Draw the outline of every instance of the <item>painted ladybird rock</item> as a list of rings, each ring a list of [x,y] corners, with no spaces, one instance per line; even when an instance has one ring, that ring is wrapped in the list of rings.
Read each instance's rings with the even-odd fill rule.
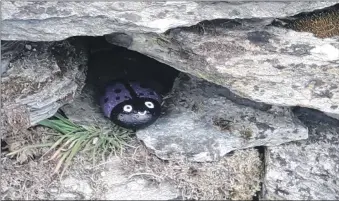
[[[161,113],[161,96],[153,89],[148,85],[144,83],[136,81],[114,81],[109,84],[105,87],[104,94],[101,96],[100,101],[101,108],[105,116],[111,119],[112,122],[122,127],[132,129],[138,129],[146,127],[155,122],[159,117]]]

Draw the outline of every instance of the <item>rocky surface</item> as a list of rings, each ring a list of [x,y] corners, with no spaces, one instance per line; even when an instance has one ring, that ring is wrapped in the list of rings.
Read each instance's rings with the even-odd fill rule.
[[[93,86],[87,85],[86,85],[83,90],[79,97],[78,97],[68,104],[66,104],[62,107],[61,108],[65,115],[75,123],[83,125],[96,125],[101,126],[101,127],[106,125],[113,124],[109,119],[104,116],[100,107],[98,104],[98,100],[95,99],[95,91],[94,93],[95,88]]]
[[[32,2],[4,1],[2,4],[2,23],[2,39],[7,40],[21,40],[42,41],[61,40],[71,36],[84,35],[98,36],[115,32],[125,32],[144,33],[148,32],[161,33],[171,28],[182,26],[190,26],[204,20],[219,19],[224,18],[228,19],[243,18],[280,18],[294,15],[301,12],[307,12],[333,5],[339,1],[326,2],[318,2],[314,1],[306,2],[244,2],[240,3],[236,2],[190,2],[184,1],[170,2],[134,2],[130,1],[108,2],[47,2]]]
[[[300,109],[296,112],[300,118],[310,129],[309,139],[297,142],[293,142],[275,147],[268,147],[265,158],[266,170],[264,182],[264,199],[305,200],[339,200],[339,121],[325,116],[324,114],[306,109]]]
[[[235,103],[226,98],[230,93],[224,88],[197,78],[188,76],[182,74],[175,82],[171,98],[166,101],[167,108],[164,115],[157,120],[154,124],[144,129],[137,131],[137,137],[144,142],[146,146],[155,151],[155,154],[162,159],[179,159],[183,157],[187,157],[191,160],[200,162],[216,160],[228,153],[234,150],[258,146],[271,146],[280,144],[291,141],[305,139],[308,137],[307,130],[292,114],[287,108],[282,108],[274,107],[268,108],[264,111],[247,106],[245,101],[240,100],[241,104]]]
[[[107,40],[114,44],[123,45],[128,48],[145,54],[177,69],[226,87],[236,94],[258,102],[262,102],[273,105],[288,106],[299,106],[317,109],[332,115],[339,114],[339,36],[323,39],[317,37],[310,33],[302,32],[296,32],[292,30],[270,26],[272,21],[268,19],[258,20],[251,19],[247,20],[218,20],[201,23],[193,27],[179,28],[173,29],[164,34],[125,34],[124,36],[115,34],[106,36]],[[127,38],[127,35],[131,38],[129,43],[123,43],[119,38]]]
[[[179,194],[192,199],[215,200],[230,198],[237,200],[251,199],[260,188],[263,164],[258,150],[254,149],[239,150],[212,163],[199,163],[182,160],[165,162],[152,155],[148,156],[144,152],[149,152],[145,148],[140,148],[132,152],[134,156],[122,159],[129,161],[125,164],[121,165],[119,160],[116,159],[104,165],[106,171],[97,172],[100,176],[97,182],[108,189],[103,193],[91,194],[92,198],[103,199],[168,199],[175,198],[174,193],[179,191],[173,191],[173,184],[180,192]],[[106,118],[104,118],[98,105],[93,97],[93,89],[90,85],[86,85],[83,90],[80,96],[76,98],[73,102],[65,105],[62,109],[69,119],[77,123],[85,125],[97,125],[101,127],[109,126],[113,124]],[[69,196],[75,196],[74,191],[81,195],[87,195],[91,193],[85,192],[84,188],[79,186],[80,184],[75,185],[79,179],[72,178],[71,182],[65,181],[63,186],[71,186],[66,188],[62,195]],[[151,183],[139,177],[141,176],[150,177],[156,180],[161,180],[159,188],[148,184]],[[130,171],[130,180],[124,175],[122,170]],[[259,104],[257,107],[264,109],[268,108]],[[86,185],[87,181],[81,180],[82,186]],[[247,103],[244,99],[240,101]],[[121,169],[116,168],[120,165]],[[222,90],[219,92],[226,92]]]
[[[266,167],[263,194],[264,199],[338,199],[339,159],[338,121],[311,110],[299,109],[296,113],[302,121],[298,120],[290,110],[288,106],[301,106],[315,109],[339,120],[339,20],[338,1],[326,2],[134,2],[127,1],[111,2],[18,2],[4,1],[2,5],[2,40],[21,40],[17,42],[2,41],[1,76],[1,113],[2,129],[15,131],[27,128],[52,115],[62,106],[67,116],[77,123],[109,125],[110,121],[104,118],[94,100],[90,89],[78,96],[84,85],[87,58],[86,51],[75,40],[36,43],[23,41],[53,41],[81,35],[94,36],[106,35],[109,42],[144,54],[184,72],[191,74],[190,79],[184,76],[177,80],[173,92],[166,101],[164,114],[155,124],[137,132],[137,136],[162,159],[187,159],[200,162],[217,160],[234,150],[258,146],[267,146],[265,161]],[[70,177],[64,181],[62,194],[50,191],[57,199],[141,199],[172,199],[178,192],[169,184],[155,188],[143,179],[131,181],[113,166],[108,171],[100,171],[104,192],[92,188],[90,183],[81,178]],[[258,190],[258,173],[258,153],[252,149],[250,157],[236,157],[233,166],[220,160],[218,164],[206,163],[195,163],[203,166],[197,186],[190,185],[192,175],[188,175],[188,185],[197,192],[206,192],[204,178],[212,179],[216,190],[220,191],[219,184],[226,189],[228,195],[234,194],[235,189],[239,192],[254,192]],[[296,14],[335,5],[333,12],[289,18]],[[214,171],[208,172],[211,167],[221,168],[227,180],[220,178],[216,181]],[[245,167],[256,166],[249,171]],[[174,176],[183,172],[173,172]]]
[[[76,95],[78,95],[84,85],[87,57],[86,52],[81,45],[77,44],[79,42],[77,39],[59,42],[2,42],[2,66],[1,64],[2,74],[1,79],[2,123],[4,123],[3,129],[12,130],[26,129],[44,119],[53,116],[57,109],[66,103],[71,102]]]
[[[129,177],[121,167],[121,159],[114,157],[110,161],[106,162],[101,167],[96,169],[95,174],[96,179],[95,183],[98,184],[94,187],[92,181],[84,178],[71,176],[63,180],[60,185],[61,189],[58,193],[53,193],[52,196],[58,200],[79,199],[89,199],[112,200],[168,200],[176,198],[178,195],[178,191],[174,186],[167,182],[164,182],[158,185],[152,184],[152,182],[140,177]],[[93,168],[90,167],[84,168],[89,170]]]

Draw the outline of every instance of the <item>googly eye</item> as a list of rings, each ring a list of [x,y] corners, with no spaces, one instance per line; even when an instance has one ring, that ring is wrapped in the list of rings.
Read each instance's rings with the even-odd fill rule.
[[[131,105],[125,105],[123,108],[124,111],[127,112],[131,112],[133,108],[132,107]]]
[[[152,102],[148,101],[146,101],[145,104],[147,107],[152,109],[153,107],[154,109],[154,104]]]

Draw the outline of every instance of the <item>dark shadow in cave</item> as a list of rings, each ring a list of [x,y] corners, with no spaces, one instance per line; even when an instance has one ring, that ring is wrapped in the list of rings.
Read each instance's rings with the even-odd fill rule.
[[[292,107],[292,111],[297,118],[304,124],[308,127],[309,127],[323,123],[326,123],[334,127],[337,127],[339,124],[339,120],[329,116],[325,113],[317,110],[315,109],[302,107],[296,106],[294,107]],[[308,139],[312,141],[313,135],[310,135]]]
[[[259,152],[259,156],[262,163],[263,170],[263,174],[261,176],[260,188],[255,194],[252,198],[253,201],[258,201],[262,198],[263,190],[263,182],[264,178],[262,178],[264,175],[266,170],[265,155],[266,147],[264,146],[259,146],[257,147],[253,147]]]
[[[5,140],[1,139],[1,147],[0,145],[1,149],[1,152],[8,152],[9,150],[9,148],[7,142]]]
[[[121,47],[108,43],[105,38],[100,36],[101,37],[89,37],[89,48],[90,52],[86,83],[94,87],[98,95],[102,94],[105,85],[114,80],[126,79],[131,80],[138,80],[153,84],[153,86],[161,95],[165,95],[171,91],[175,79],[178,75],[179,71],[169,66],[135,51],[129,50],[127,48]]]

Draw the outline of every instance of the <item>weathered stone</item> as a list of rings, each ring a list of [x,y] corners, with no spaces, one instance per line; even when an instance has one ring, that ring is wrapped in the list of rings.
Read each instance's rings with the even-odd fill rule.
[[[179,193],[177,189],[171,183],[167,182],[163,182],[156,186],[151,184],[151,182],[145,179],[136,177],[132,178],[130,175],[126,175],[121,168],[122,164],[119,165],[120,160],[116,159],[115,161],[106,165],[108,167],[105,175],[105,176],[100,178],[101,182],[103,182],[108,188],[106,192],[102,195],[101,199],[112,200],[167,200],[172,199],[177,197]],[[139,174],[136,171],[135,175]]]
[[[297,142],[293,142],[274,147],[268,147],[265,158],[266,162],[266,173],[264,183],[264,199],[269,200],[329,200],[339,200],[339,121],[332,119],[318,112],[303,109],[298,112],[301,120],[308,126],[310,131],[309,135],[309,139]]]
[[[92,86],[88,85],[86,85],[83,89],[82,93],[77,97],[75,98],[73,102],[69,104],[65,104],[61,109],[65,114],[72,122],[83,125],[96,125],[102,127],[109,126],[107,125],[113,124],[109,119],[104,116],[100,107],[97,100],[95,100],[95,90]]]
[[[133,41],[128,48],[150,56],[181,71],[186,72],[209,81],[226,87],[238,95],[257,101],[273,105],[288,106],[300,106],[317,109],[332,115],[339,114],[339,37],[335,37],[323,39],[315,37],[310,33],[301,32],[270,26],[271,20],[249,19],[251,20],[218,20],[207,22],[191,27],[173,29],[164,34],[129,34]],[[119,44],[107,34],[106,39],[113,44]]]
[[[87,56],[82,46],[79,45],[77,40],[68,40],[60,42],[2,42],[4,47],[2,54],[2,59],[8,61],[1,78],[2,122],[5,124],[3,129],[8,130],[17,129],[15,130],[25,129],[37,123],[42,120],[54,115],[58,108],[67,103],[72,101],[74,97],[80,92],[84,84]]]
[[[209,161],[216,160],[233,150],[265,145],[268,146],[277,145],[291,141],[305,139],[308,137],[307,130],[291,113],[288,108],[283,108],[273,107],[264,111],[247,106],[237,104],[227,99],[224,94],[229,92],[222,87],[193,77],[188,77],[181,75],[174,84],[173,92],[170,99],[166,101],[167,107],[165,114],[158,119],[154,124],[144,129],[137,131],[137,137],[144,142],[146,146],[155,151],[155,154],[162,159],[175,159],[186,157],[191,160],[198,161]]]
[[[158,185],[151,185],[151,182],[139,177],[129,178],[121,167],[122,166],[121,159],[117,157],[113,157],[99,168],[95,169],[96,173],[96,179],[95,183],[98,185],[91,186],[92,181],[77,177],[71,176],[61,181],[61,193],[53,193],[52,197],[62,199],[87,199],[114,200],[166,200],[175,198],[178,193],[174,186],[167,182],[163,182]]]
[[[186,1],[168,2],[136,2],[128,1],[106,2],[81,2],[77,1],[73,2],[47,2],[32,2],[4,1],[2,4],[2,40],[20,40],[43,41],[60,40],[71,36],[84,35],[98,36],[115,32],[128,32],[145,33],[150,32],[161,33],[171,28],[182,26],[189,26],[204,20],[219,19],[223,18],[227,19],[256,18],[281,18],[330,6],[339,1],[325,2],[319,2],[315,1],[307,2],[243,2],[239,3],[231,2],[190,2]]]

